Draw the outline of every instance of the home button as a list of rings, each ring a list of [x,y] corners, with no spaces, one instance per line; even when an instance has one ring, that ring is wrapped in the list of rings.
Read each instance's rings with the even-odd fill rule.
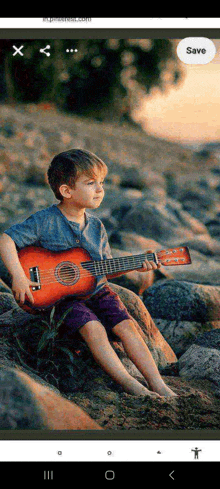
[[[108,480],[113,480],[115,477],[115,472],[111,470],[109,470],[105,472],[105,478]]]

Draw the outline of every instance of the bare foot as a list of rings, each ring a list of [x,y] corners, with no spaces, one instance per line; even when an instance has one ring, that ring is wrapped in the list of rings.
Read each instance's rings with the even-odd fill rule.
[[[178,397],[176,393],[174,393],[165,383],[164,386],[158,391],[161,396],[170,397]]]
[[[128,382],[128,379],[125,386],[124,384],[124,389],[127,393],[132,394],[136,396],[140,396],[144,397],[149,396],[155,398],[161,398],[161,396],[159,393],[148,390],[148,389],[134,378],[132,377],[130,377]]]
[[[155,392],[159,394],[160,396],[165,397],[177,397],[179,396],[175,393],[162,381],[162,382],[153,388],[152,387],[153,392]]]

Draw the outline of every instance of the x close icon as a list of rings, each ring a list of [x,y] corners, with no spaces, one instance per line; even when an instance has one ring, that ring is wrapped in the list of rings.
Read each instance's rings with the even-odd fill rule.
[[[23,53],[20,51],[22,50],[24,46],[23,45],[18,48],[14,45],[13,46],[13,47],[15,51],[13,54],[13,56],[16,56],[18,54],[21,56],[23,56]]]

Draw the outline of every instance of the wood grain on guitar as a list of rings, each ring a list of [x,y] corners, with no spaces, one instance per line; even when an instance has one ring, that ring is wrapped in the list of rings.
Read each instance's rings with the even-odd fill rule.
[[[91,257],[87,250],[79,247],[60,252],[52,252],[43,248],[33,246],[29,246],[19,251],[18,256],[23,269],[26,275],[30,280],[39,282],[39,286],[32,287],[32,293],[34,297],[34,304],[30,303],[26,300],[22,308],[31,312],[38,310],[45,310],[54,305],[67,296],[71,295],[80,298],[86,298],[90,296],[95,289],[98,276],[110,276],[119,272],[126,272],[142,268],[142,264],[145,259],[149,261],[159,262],[164,266],[171,266],[186,265],[191,263],[190,253],[187,247],[179,247],[162,250],[152,253],[144,253],[95,261]]]

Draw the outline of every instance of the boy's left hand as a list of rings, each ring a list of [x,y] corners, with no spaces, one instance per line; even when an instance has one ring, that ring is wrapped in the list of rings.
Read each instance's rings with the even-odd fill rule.
[[[151,270],[155,270],[161,267],[161,264],[159,263],[157,264],[153,261],[143,260],[145,261],[141,264],[143,265],[141,269],[137,270],[141,272],[146,272]],[[148,250],[147,253],[153,253],[153,251],[152,250]]]

